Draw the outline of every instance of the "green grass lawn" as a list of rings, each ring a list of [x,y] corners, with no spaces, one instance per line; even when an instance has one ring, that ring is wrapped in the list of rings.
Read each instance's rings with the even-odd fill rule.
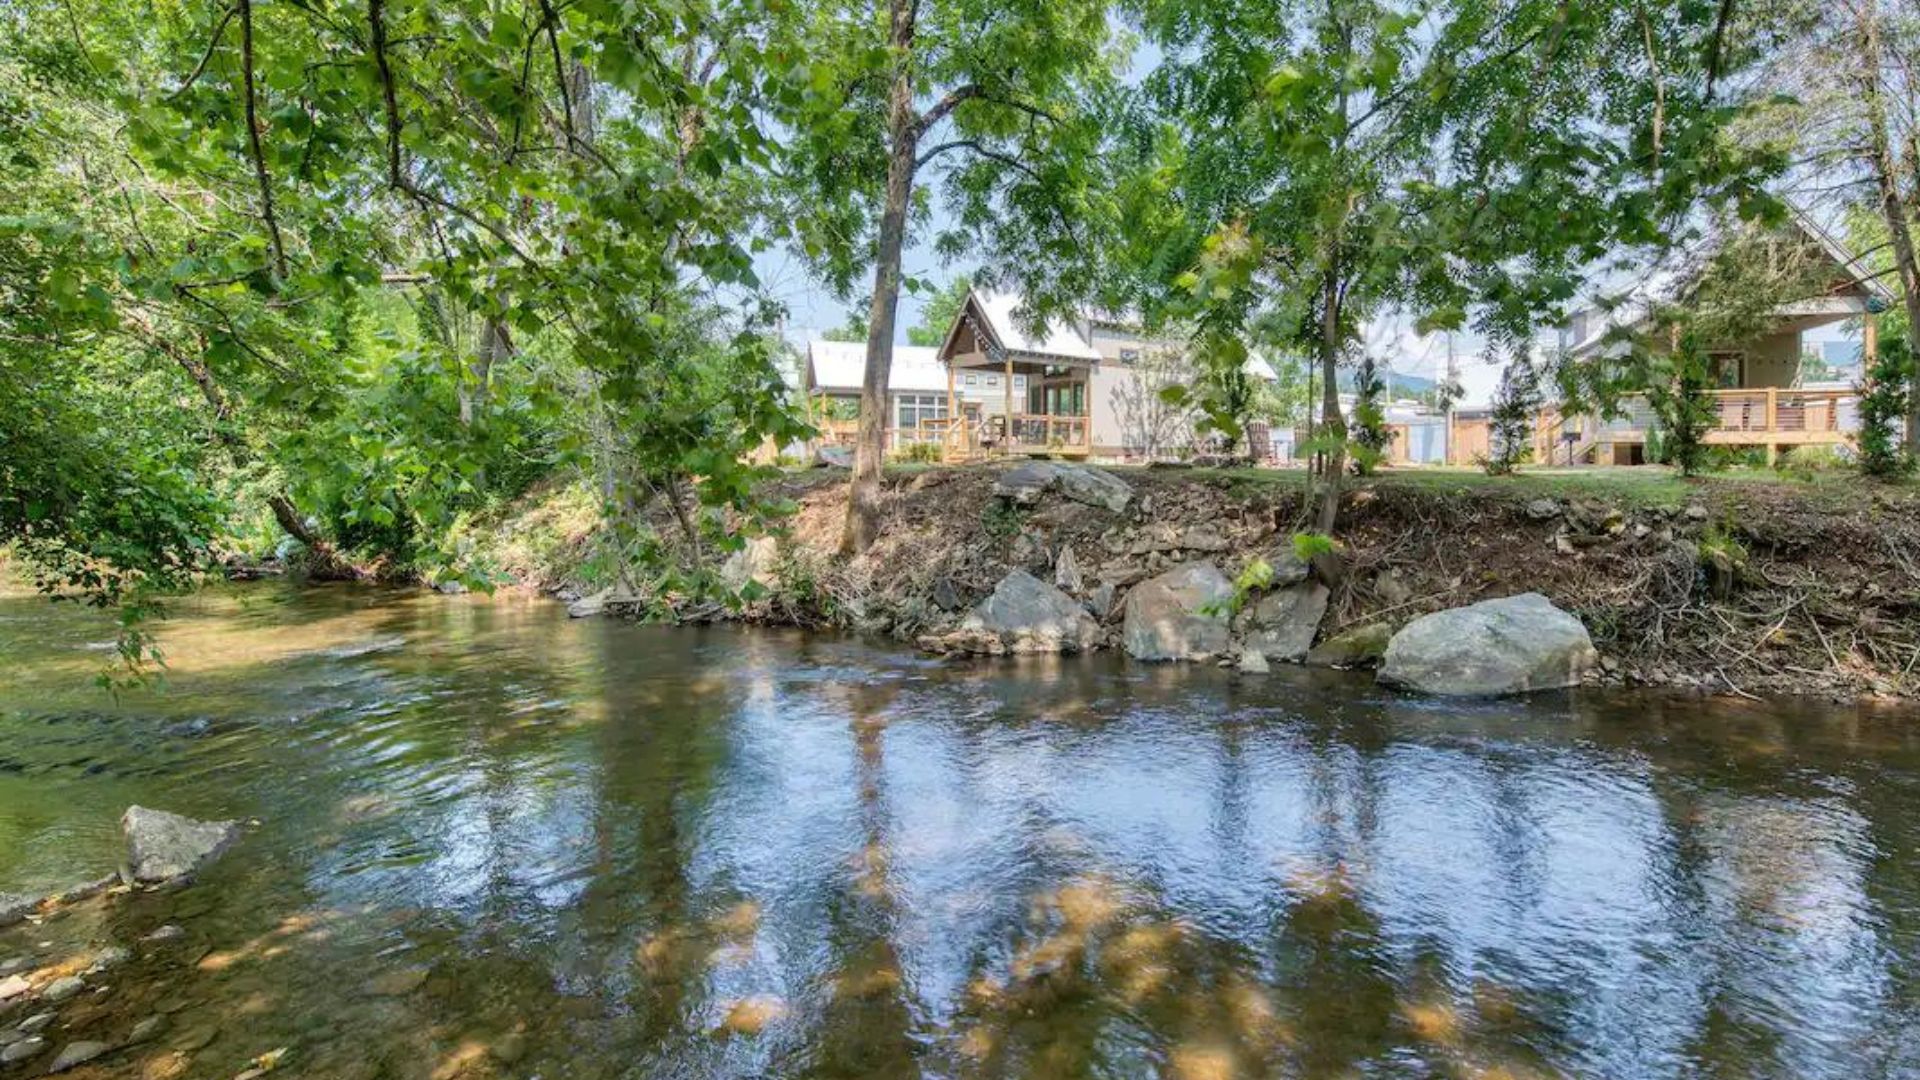
[[[1653,507],[1677,507],[1699,499],[1737,497],[1744,490],[1791,491],[1814,500],[1847,503],[1867,500],[1876,492],[1914,493],[1914,484],[1887,485],[1865,480],[1850,472],[1819,474],[1810,480],[1767,469],[1735,469],[1688,478],[1665,466],[1526,467],[1511,476],[1490,476],[1475,467],[1424,467],[1388,469],[1366,479],[1348,478],[1349,487],[1365,485],[1392,486],[1427,491],[1511,496],[1516,499],[1549,498],[1595,498]],[[1298,469],[1227,468],[1190,470],[1194,477],[1219,477],[1242,483],[1302,484],[1304,474]]]

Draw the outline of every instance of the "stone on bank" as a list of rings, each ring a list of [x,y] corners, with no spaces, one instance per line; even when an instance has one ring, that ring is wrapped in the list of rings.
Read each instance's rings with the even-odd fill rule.
[[[1008,573],[989,596],[978,604],[952,633],[922,639],[923,646],[937,651],[1000,654],[1060,653],[1090,650],[1100,645],[1101,629],[1083,606],[1061,590],[1020,569]]]
[[[1027,461],[1009,469],[997,478],[993,488],[994,494],[1021,506],[1034,506],[1045,493],[1056,490],[1069,499],[1117,513],[1124,512],[1133,500],[1133,491],[1130,485],[1110,472],[1096,467],[1048,461]]]
[[[1560,609],[1539,593],[1525,593],[1430,614],[1410,621],[1390,638],[1377,675],[1381,683],[1429,694],[1456,696],[1499,696],[1576,686],[1599,659],[1586,629],[1576,617]]]
[[[1122,639],[1127,652],[1138,660],[1206,660],[1230,652],[1231,635],[1227,613],[1233,597],[1233,585],[1213,563],[1203,561],[1184,564],[1134,586],[1126,596]]]

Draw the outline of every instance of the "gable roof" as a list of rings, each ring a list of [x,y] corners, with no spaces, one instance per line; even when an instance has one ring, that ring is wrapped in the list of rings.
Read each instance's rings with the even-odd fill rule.
[[[948,356],[969,312],[984,332],[1010,354],[1056,358],[1084,362],[1097,362],[1102,356],[1074,324],[1051,321],[1029,332],[1024,320],[1016,316],[1025,300],[1019,293],[976,288],[970,291],[962,309],[961,317],[957,317],[937,353]]]
[[[867,345],[857,342],[845,342],[816,339],[809,341],[807,349],[808,386],[814,392],[858,392],[863,388]],[[889,378],[889,392],[946,392],[948,385],[947,371],[933,348],[895,344]]]
[[[1709,265],[1734,234],[1729,229],[1717,229],[1685,254],[1683,264],[1656,267],[1618,297],[1610,311],[1596,303],[1575,312],[1569,324],[1570,338],[1562,343],[1572,355],[1590,353],[1607,343],[1609,333],[1618,328],[1638,325],[1649,319],[1658,303],[1677,299],[1693,289]],[[1859,257],[1810,216],[1788,202],[1788,224],[1816,245],[1846,280],[1842,288],[1855,287],[1888,304],[1895,302],[1895,295],[1878,276],[1864,271]],[[1790,310],[1794,304],[1779,310],[1782,317],[1808,313]]]

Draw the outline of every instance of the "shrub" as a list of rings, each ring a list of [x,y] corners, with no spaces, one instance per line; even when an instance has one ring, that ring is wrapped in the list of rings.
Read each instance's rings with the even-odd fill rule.
[[[895,454],[895,461],[910,463],[939,463],[942,459],[941,446],[937,443],[927,442],[909,443]]]
[[[1803,481],[1811,481],[1822,475],[1837,472],[1851,467],[1853,463],[1839,447],[1821,445],[1808,445],[1794,448],[1776,461],[1776,469],[1784,474]]]
[[[1695,475],[1711,463],[1703,439],[1714,423],[1714,409],[1710,391],[1713,387],[1713,377],[1708,358],[1693,333],[1685,333],[1668,356],[1666,370],[1648,382],[1647,400],[1664,433],[1662,445],[1666,457],[1686,476]]]
[[[1353,469],[1361,476],[1371,475],[1386,456],[1392,434],[1387,427],[1383,400],[1384,385],[1373,356],[1363,356],[1356,373],[1355,383],[1356,401],[1352,411],[1353,427],[1351,435]]]
[[[1867,475],[1882,478],[1895,478],[1912,472],[1916,463],[1902,448],[1895,430],[1896,421],[1907,411],[1908,383],[1913,374],[1913,358],[1910,346],[1903,338],[1890,337],[1883,344],[1873,364],[1865,373],[1859,388],[1861,395],[1860,405],[1859,468]]]
[[[1529,358],[1523,353],[1515,356],[1503,372],[1491,405],[1490,416],[1490,453],[1480,459],[1481,466],[1489,475],[1510,475],[1518,465],[1530,460],[1532,453],[1532,424],[1542,401],[1538,374]]]

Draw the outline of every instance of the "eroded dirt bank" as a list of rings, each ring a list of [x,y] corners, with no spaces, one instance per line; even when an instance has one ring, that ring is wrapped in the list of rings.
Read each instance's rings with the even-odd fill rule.
[[[1424,474],[1351,481],[1338,535],[1343,560],[1317,639],[1382,622],[1395,626],[1424,613],[1533,590],[1581,617],[1602,655],[1601,679],[1742,694],[1920,697],[1920,499],[1914,492],[1837,481],[1816,485],[1751,482],[1604,481],[1535,476],[1501,483],[1463,474]],[[1300,474],[1184,470],[1115,470],[1135,491],[1131,507],[1121,513],[1051,493],[1023,508],[993,494],[1000,468],[985,466],[889,474],[882,539],[864,556],[848,560],[834,552],[845,507],[844,473],[834,470],[789,476],[781,485],[800,508],[776,544],[762,546],[756,567],[768,593],[739,610],[700,615],[884,633],[909,641],[950,629],[1014,567],[1055,582],[1064,558],[1110,637],[1116,636],[1127,588],[1180,563],[1204,558],[1233,578],[1252,560],[1288,550],[1303,518]],[[551,572],[509,567],[529,583],[571,595],[583,586]]]

